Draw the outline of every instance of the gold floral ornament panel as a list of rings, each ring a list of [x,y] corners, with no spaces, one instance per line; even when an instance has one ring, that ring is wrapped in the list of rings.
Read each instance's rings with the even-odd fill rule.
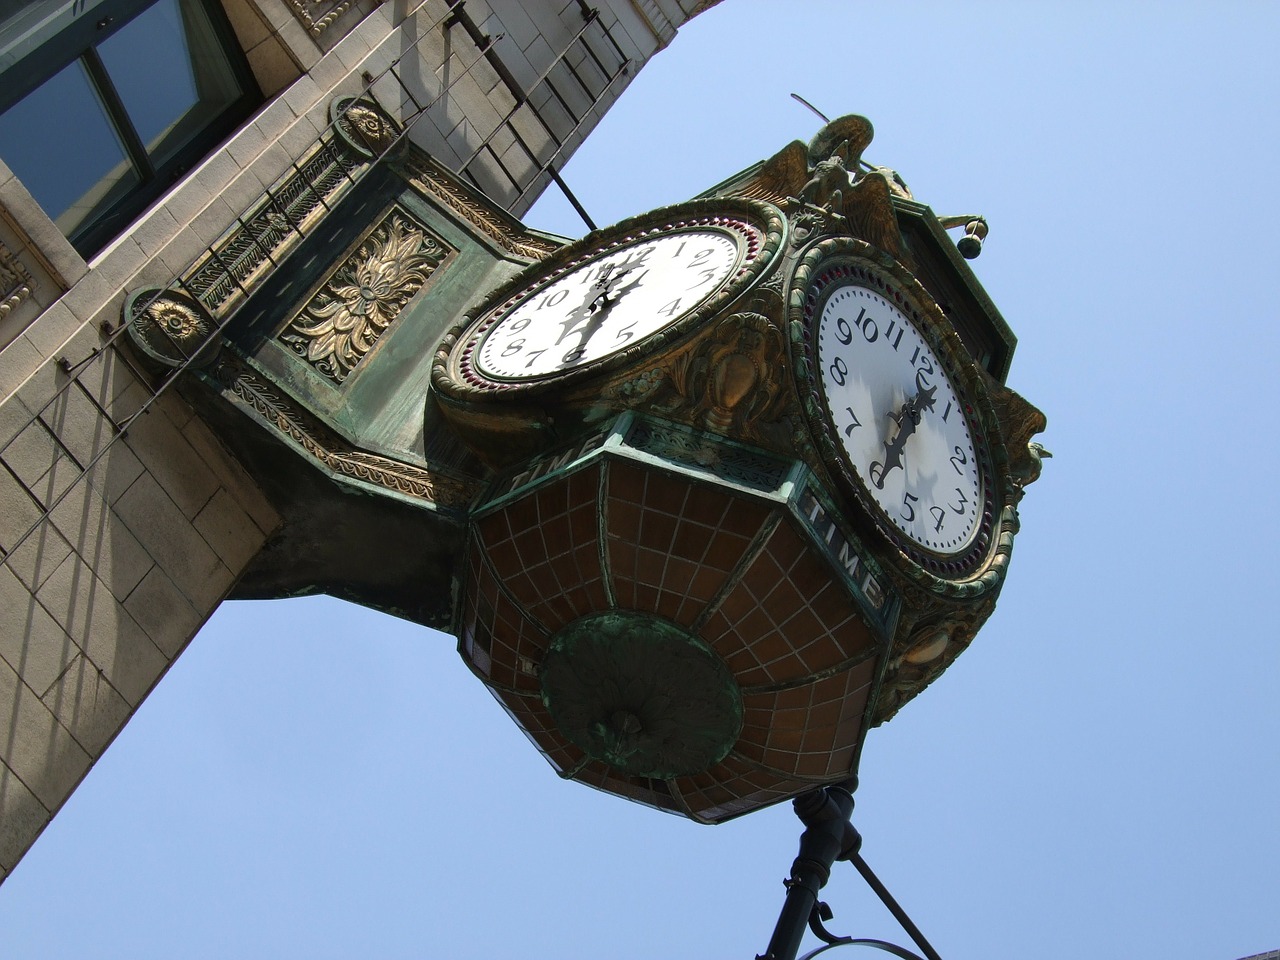
[[[334,383],[342,384],[398,317],[405,305],[424,285],[437,268],[455,251],[397,206],[377,225],[285,328],[278,338]]]

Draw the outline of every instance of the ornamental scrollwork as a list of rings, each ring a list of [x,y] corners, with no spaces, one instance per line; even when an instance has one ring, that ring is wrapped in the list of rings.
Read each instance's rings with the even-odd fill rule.
[[[925,614],[900,633],[877,696],[874,712],[874,723],[880,724],[892,718],[902,706],[919,694],[931,683],[966,649],[994,608],[994,601],[989,598],[971,607]]]
[[[288,5],[298,19],[311,35],[317,37],[354,5],[354,0],[302,0],[288,0]]]
[[[1045,430],[1048,421],[1042,412],[1015,392],[988,375],[984,377],[989,391],[993,407],[1009,458],[1008,471],[1019,500],[1022,489],[1040,477],[1043,460],[1053,455],[1031,438]]]
[[[411,497],[458,509],[465,509],[479,491],[479,482],[350,447],[315,424],[306,413],[298,409],[254,374],[240,360],[224,355],[213,371],[214,378],[234,396],[322,465],[336,473]]]
[[[721,319],[695,346],[606,389],[606,396],[627,408],[642,409],[723,435],[729,435],[777,448],[776,428],[785,417],[789,398],[785,378],[785,348],[782,333],[767,317],[754,313],[737,313]]]
[[[331,120],[334,128],[342,139],[359,154],[369,160],[380,156],[394,146],[401,133],[399,126],[381,107],[369,99],[344,97],[334,100],[330,106]]]
[[[785,208],[791,218],[793,243],[801,243],[813,236],[836,229],[872,244],[906,264],[910,258],[899,230],[893,197],[911,199],[911,193],[900,176],[886,167],[869,167],[861,162],[861,154],[873,139],[873,126],[865,117],[850,115],[833,120],[819,131],[807,146],[796,140],[763,164],[750,180],[733,191],[752,198],[770,201]]]
[[[341,384],[364,358],[400,314],[402,310],[453,250],[398,208],[384,218],[289,323],[278,338],[333,382]]]
[[[490,204],[477,198],[451,176],[426,158],[411,154],[403,162],[404,175],[412,185],[442,203],[454,213],[468,222],[506,252],[531,261],[543,259],[564,245],[552,239],[525,232],[517,222],[494,213]]]

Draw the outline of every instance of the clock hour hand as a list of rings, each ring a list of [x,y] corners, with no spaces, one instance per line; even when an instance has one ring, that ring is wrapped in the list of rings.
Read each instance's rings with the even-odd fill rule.
[[[897,424],[898,428],[893,438],[884,442],[885,454],[883,462],[872,462],[869,471],[870,478],[877,488],[883,489],[886,475],[893,469],[903,467],[903,453],[907,442],[921,422],[924,411],[931,411],[935,404],[936,386],[920,387],[919,393],[905,401],[898,412],[888,414]]]
[[[564,356],[562,366],[567,366],[579,361],[583,355],[587,344],[603,326],[612,308],[621,300],[622,296],[640,284],[646,272],[635,275],[624,286],[619,283],[627,275],[634,273],[635,264],[624,262],[619,270],[613,270],[592,284],[590,298],[565,318],[557,346],[568,336],[575,333],[579,335],[578,345]]]
[[[644,277],[644,273],[633,276],[631,280],[624,285],[619,286],[617,282],[627,275],[633,273],[633,268],[628,267],[614,274],[610,277],[606,288],[601,295],[601,310],[608,309],[614,305],[629,291],[636,288]]]

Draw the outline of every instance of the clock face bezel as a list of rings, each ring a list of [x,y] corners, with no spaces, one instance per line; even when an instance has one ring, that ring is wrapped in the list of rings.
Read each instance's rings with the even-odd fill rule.
[[[478,337],[470,359],[477,373],[494,381],[522,383],[535,381],[592,365],[679,322],[736,273],[746,250],[738,233],[715,226],[684,226],[610,247],[522,295]]]
[[[822,241],[801,258],[791,278],[792,344],[801,350],[814,401],[806,406],[811,432],[838,485],[868,509],[877,529],[916,565],[935,577],[948,581],[968,577],[981,568],[991,555],[997,506],[997,485],[986,424],[994,421],[981,413],[987,395],[973,364],[940,308],[904,268],[866,243],[846,237]],[[833,295],[848,288],[862,288],[880,297],[904,316],[941,368],[939,372],[951,389],[972,443],[979,500],[974,507],[974,527],[954,551],[932,549],[903,529],[877,497],[843,439],[828,396],[825,372],[820,365],[820,326],[825,308]],[[910,438],[903,448],[910,458]],[[887,419],[888,410],[875,413]],[[889,425],[879,427],[887,433]]]
[[[534,395],[612,371],[680,339],[731,303],[776,265],[785,240],[786,220],[777,208],[765,202],[738,198],[711,198],[670,207],[637,216],[585,236],[531,266],[492,292],[442,343],[433,372],[433,385],[445,395],[459,399],[493,399],[517,390],[523,396]],[[698,234],[713,233],[729,238],[735,246],[735,258],[726,275],[689,307],[678,312],[657,327],[601,355],[550,371],[527,376],[503,376],[485,370],[480,354],[488,338],[502,327],[503,323],[558,282],[620,252],[682,233]]]

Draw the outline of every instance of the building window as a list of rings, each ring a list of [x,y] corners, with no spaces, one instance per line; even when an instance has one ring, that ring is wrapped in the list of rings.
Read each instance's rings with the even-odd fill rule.
[[[54,35],[40,37],[24,56],[8,58],[0,82],[0,155],[81,254],[88,257],[106,245],[179,177],[240,124],[261,98],[217,0],[119,1],[71,5],[80,13]]]

